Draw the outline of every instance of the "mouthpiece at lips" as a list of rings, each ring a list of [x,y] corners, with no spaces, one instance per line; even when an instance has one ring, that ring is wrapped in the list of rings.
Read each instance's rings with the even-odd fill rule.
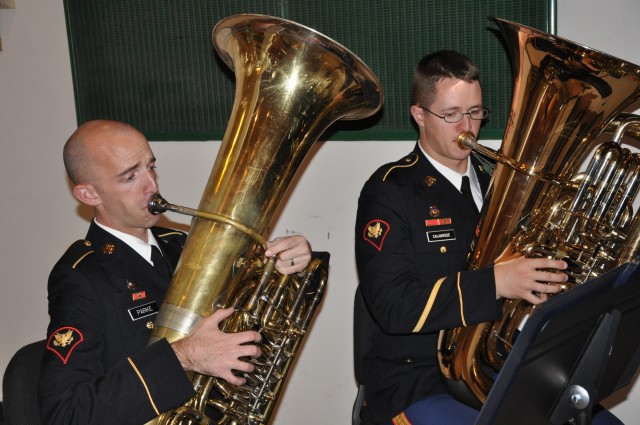
[[[148,203],[148,209],[151,214],[157,215],[165,212],[167,209],[168,202],[158,193],[152,196]]]
[[[475,137],[472,133],[467,131],[462,131],[457,137],[458,146],[462,149],[473,149],[477,146],[477,141]]]

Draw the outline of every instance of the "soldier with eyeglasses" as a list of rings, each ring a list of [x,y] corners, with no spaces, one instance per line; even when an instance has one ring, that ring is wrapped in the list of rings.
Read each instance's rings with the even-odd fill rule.
[[[497,320],[501,315],[501,299],[506,298],[522,298],[534,304],[544,302],[549,294],[558,293],[568,276],[561,271],[567,267],[565,261],[504,255],[493,264],[476,270],[466,270],[466,261],[472,239],[477,229],[484,196],[488,188],[492,166],[459,146],[455,138],[462,132],[470,132],[477,137],[483,120],[488,119],[489,111],[484,107],[478,67],[467,57],[455,51],[439,51],[423,57],[415,69],[413,83],[413,103],[409,109],[419,131],[419,138],[413,151],[398,161],[383,165],[366,182],[360,194],[355,228],[356,254],[360,290],[374,323],[369,347],[363,357],[361,367],[365,390],[365,402],[361,414],[363,424],[473,425],[479,412],[453,398],[439,369],[437,358],[438,337],[440,330]],[[594,423],[620,424],[618,420],[605,410],[593,417]]]

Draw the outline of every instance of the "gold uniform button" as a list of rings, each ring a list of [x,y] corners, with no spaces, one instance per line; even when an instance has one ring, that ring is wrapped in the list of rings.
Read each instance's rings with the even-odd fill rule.
[[[92,245],[91,241],[85,240],[84,242],[84,246],[90,247]]]
[[[150,321],[146,323],[146,327],[149,329],[154,329],[155,325],[154,322]]]
[[[440,248],[440,252],[444,254],[445,252],[446,254],[447,250],[446,246],[441,246]]]
[[[405,363],[410,364],[413,362],[411,358],[406,358],[405,361]]]

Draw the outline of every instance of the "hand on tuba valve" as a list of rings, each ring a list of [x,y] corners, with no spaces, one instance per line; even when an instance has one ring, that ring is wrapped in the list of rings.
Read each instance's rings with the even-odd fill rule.
[[[219,309],[209,316],[200,321],[188,335],[172,343],[171,345],[183,368],[188,371],[221,378],[234,385],[243,385],[246,381],[245,377],[236,375],[234,371],[246,373],[253,372],[255,366],[249,361],[242,360],[256,358],[261,356],[262,352],[256,344],[261,340],[260,333],[253,331],[249,331],[234,333],[227,333],[220,330],[220,324],[234,313],[234,307]]]
[[[265,261],[270,257],[278,255],[278,261],[275,268],[282,274],[291,274],[304,272],[312,257],[312,253],[311,248],[307,240],[302,235],[294,235],[287,237],[279,237],[266,242]]]
[[[567,269],[566,261],[543,258],[528,258],[518,253],[513,253],[509,259],[503,258],[494,265],[497,298],[523,299],[534,305],[547,301],[548,295],[558,293],[564,289],[562,283],[568,281],[568,275],[557,271]]]

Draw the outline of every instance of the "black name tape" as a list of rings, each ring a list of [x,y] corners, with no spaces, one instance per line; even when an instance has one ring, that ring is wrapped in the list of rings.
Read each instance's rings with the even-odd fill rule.
[[[455,229],[445,229],[447,230],[430,231],[426,233],[428,242],[438,242],[450,240],[456,240]]]
[[[132,320],[135,321],[154,314],[157,314],[159,310],[158,304],[155,301],[148,303],[128,309],[130,315]]]

